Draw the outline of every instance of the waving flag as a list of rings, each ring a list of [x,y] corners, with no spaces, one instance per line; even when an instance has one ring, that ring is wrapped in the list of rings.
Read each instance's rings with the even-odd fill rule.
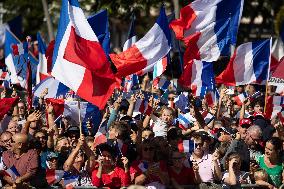
[[[136,42],[137,38],[136,34],[135,33],[135,16],[133,13],[132,16],[130,27],[128,33],[128,38],[126,42],[125,42],[123,47],[123,51],[125,51],[129,48]],[[123,83],[122,81],[123,91],[126,92],[130,92],[134,86],[136,86],[139,84],[139,80],[137,74],[132,74],[125,77]]]
[[[64,175],[64,171],[63,170],[59,170],[47,169],[46,172],[46,179],[48,184],[51,185],[57,183],[62,179]]]
[[[61,115],[67,116],[71,118],[74,121],[79,124],[79,122],[78,101],[67,101],[63,99],[53,99],[51,98],[46,100],[47,103],[51,103],[54,107],[54,109],[56,117],[58,117]],[[94,127],[95,128],[92,129],[97,130],[102,118],[99,109],[94,105],[90,103],[86,102],[80,102],[81,117],[82,123],[82,127],[84,131],[87,131],[86,124],[87,121],[91,121]]]
[[[74,91],[77,95],[103,109],[112,93],[116,84],[115,78],[103,49],[99,43],[98,39],[85,17],[83,12],[77,0],[64,1],[62,3],[60,18],[53,56],[53,64],[52,75],[58,80]]]
[[[184,130],[185,130],[194,124],[192,123],[196,121],[196,119],[189,113],[185,113],[187,114],[180,114],[178,115],[179,127]]]
[[[20,177],[20,175],[17,170],[15,166],[13,164],[13,166],[5,170],[4,169],[4,174],[7,176],[11,177],[14,182],[17,178],[18,177]]]
[[[238,28],[240,21],[242,13],[243,6],[244,0],[236,0],[232,1],[226,0],[213,0],[209,1],[199,0],[196,0],[180,10],[180,19],[171,22],[170,26],[174,31],[178,39],[183,39],[187,47],[185,54],[185,63],[192,59],[198,59],[211,62],[217,60],[220,55],[229,55],[230,51],[230,46],[236,44],[236,40]]]
[[[268,96],[267,101],[267,105],[266,109],[265,116],[267,119],[271,119],[275,116],[284,111],[284,97],[282,96]]]
[[[170,85],[171,83],[172,82],[167,79],[163,77],[158,77],[153,80],[153,84],[152,84],[155,89],[160,89],[164,91],[166,91]]]
[[[27,52],[27,50],[23,50],[27,48],[27,43],[21,44],[21,43],[10,31],[6,30],[5,49],[5,63],[10,73],[11,84],[20,84],[24,89],[26,85],[26,75],[28,67],[27,64],[29,58],[30,64],[31,62],[32,78],[32,83],[35,83],[36,77],[36,73],[38,62],[38,61],[32,54]]]
[[[183,86],[191,88],[193,92],[196,96],[204,97],[207,93],[209,91],[215,91],[215,84],[213,68],[213,64],[210,62],[205,62],[197,60],[193,60],[185,67],[184,71],[179,79],[179,83]]]
[[[22,38],[23,33],[22,32],[22,16],[18,16],[14,18],[6,23],[5,23],[1,25],[0,26],[0,46],[3,46],[5,42],[5,36],[6,30],[8,30],[15,34],[18,38]]]
[[[49,77],[47,78],[37,85],[35,86],[34,91],[34,96],[36,97],[40,97],[41,93],[47,88],[48,90],[48,94],[44,97],[47,98],[57,98],[61,96],[65,97],[65,96],[68,92],[70,89],[63,84],[61,83],[57,80],[52,77]]]
[[[99,41],[103,48],[106,55],[108,55],[110,50],[110,34],[109,29],[108,14],[106,9],[104,9],[93,15],[88,18],[87,20],[90,25],[92,29],[95,33],[98,38]]]
[[[138,41],[127,50],[119,54],[110,54],[110,57],[117,69],[117,76],[122,77],[132,74],[144,69],[148,69],[150,67],[154,67],[157,61],[167,55],[171,48],[171,38],[170,31],[168,25],[168,21],[166,16],[164,7],[162,6],[160,10],[160,14],[155,24],[154,25],[143,38]]]
[[[1,106],[0,113],[0,120],[2,120],[2,119],[9,110],[18,102],[18,98],[2,98],[4,99],[0,99],[0,108]]]
[[[280,61],[284,56],[284,23],[283,21],[280,30],[280,34],[278,38],[275,41],[272,47],[271,62],[270,71],[273,72],[275,72],[274,71],[280,62]]]
[[[194,141],[190,140],[182,140],[178,142],[178,148],[179,152],[186,153],[193,152],[195,148],[195,144]]]
[[[47,59],[45,55],[46,54],[46,50],[47,48],[40,35],[40,33],[37,33],[38,46],[39,52],[39,62],[37,70],[37,73],[36,84],[41,83],[39,82],[50,76],[50,71],[52,71],[47,69],[51,67],[51,64],[49,67],[48,64]]]
[[[271,51],[271,39],[261,41],[245,43],[241,45],[236,49],[234,54],[231,59],[226,69],[216,78],[216,82],[226,84],[224,85],[234,86],[243,85],[251,83],[264,84],[268,77],[269,73],[268,73],[270,61]]]
[[[243,103],[248,96],[246,92],[240,94],[239,95],[234,97],[234,99],[238,106],[242,106]]]

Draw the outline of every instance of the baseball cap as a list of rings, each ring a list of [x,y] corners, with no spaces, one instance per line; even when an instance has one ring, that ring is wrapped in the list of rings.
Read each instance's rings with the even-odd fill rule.
[[[247,128],[251,126],[252,124],[252,123],[251,119],[247,118],[244,118],[239,121],[239,126],[244,127],[242,128]]]
[[[58,154],[54,152],[49,152],[47,155],[47,160],[50,160],[54,158],[58,158]]]

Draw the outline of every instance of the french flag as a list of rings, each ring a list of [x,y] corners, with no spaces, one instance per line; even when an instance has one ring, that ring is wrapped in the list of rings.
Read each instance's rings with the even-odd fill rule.
[[[187,66],[186,64],[184,71],[178,80],[181,85],[185,87],[191,88],[193,92],[196,96],[204,97],[209,91],[215,91],[215,82],[213,69],[213,65],[211,62],[207,62],[198,60],[192,60]]]
[[[60,96],[66,97],[66,95],[69,91],[70,89],[60,82],[52,77],[48,77],[42,81],[37,85],[35,87],[33,91],[34,95],[34,97],[40,97],[41,93],[47,88],[48,90],[48,94],[44,97],[47,98],[55,98],[62,97]]]
[[[43,80],[50,76],[50,71],[51,65],[48,65],[47,59],[45,55],[46,53],[46,48],[47,48],[41,37],[39,33],[37,33],[38,46],[39,54],[39,63],[37,69],[37,73],[36,84],[40,83]]]
[[[284,56],[284,23],[283,21],[279,33],[280,33],[279,37],[276,39],[272,47],[271,62],[270,71],[273,72],[274,72],[276,68],[280,62],[280,61]]]
[[[179,127],[184,130],[188,129],[193,122],[197,120],[191,116],[190,113],[185,113],[187,114],[180,114],[178,115]]]
[[[13,55],[16,56],[20,56],[26,54],[28,54],[28,44],[27,42],[23,42],[25,43],[13,44],[12,47]]]
[[[155,24],[154,25],[143,38],[138,41],[125,51],[119,54],[110,54],[110,57],[117,69],[117,76],[122,77],[138,72],[145,69],[153,68],[157,61],[166,56],[169,52],[171,48],[171,36],[168,23],[167,17],[165,13],[165,8],[162,6],[160,10],[160,14]]]
[[[4,169],[4,174],[7,176],[11,177],[13,181],[14,180],[15,181],[20,175],[17,170],[15,166],[13,164],[13,166],[5,170]]]
[[[208,106],[212,106],[218,102],[220,94],[219,96],[219,93],[217,89],[214,90],[216,91],[209,91],[205,94],[205,98]]]
[[[47,98],[46,101],[47,104],[51,103],[53,105],[56,117],[58,117],[61,115],[67,116],[71,118],[77,123],[79,124],[79,116],[78,105],[78,101],[67,101],[63,99],[57,99]],[[99,109],[94,105],[88,102],[80,102],[80,110],[83,130],[86,131],[86,127],[84,127],[87,121],[90,120],[92,121],[94,128],[92,129],[97,130],[101,121],[101,115]]]
[[[156,89],[160,89],[164,91],[166,91],[170,85],[171,83],[172,82],[163,77],[158,77],[154,79],[153,82],[153,87]]]
[[[214,115],[209,112],[205,111],[204,110],[201,114],[204,120],[206,125],[207,125],[216,117]]]
[[[133,112],[139,112],[143,114],[147,110],[148,102],[146,99],[142,99],[138,98],[137,99],[135,103],[135,106]]]
[[[50,169],[46,169],[46,179],[48,184],[51,185],[57,183],[62,179],[64,175],[64,171],[62,170],[56,170]]]
[[[268,73],[270,63],[271,49],[271,39],[264,40],[255,42],[249,42],[241,45],[235,50],[234,54],[231,58],[229,63],[227,67],[216,79],[216,83],[222,83],[229,86],[235,86],[248,84],[252,83],[261,84],[265,84],[265,82],[269,76],[269,71]]]
[[[185,58],[185,63],[192,59],[197,59],[210,62],[215,61],[222,55],[230,55],[230,46],[236,44],[237,33],[242,13],[244,1],[240,0],[228,1],[230,0],[212,0],[208,1],[200,0],[196,0],[180,10],[180,18],[171,22],[170,26],[175,33],[178,39],[183,39],[186,45]]]
[[[169,59],[168,61],[169,57],[168,55],[164,57],[155,64],[153,72],[153,79],[158,77],[162,75],[166,69],[167,65],[169,61]]]
[[[147,162],[142,162],[138,164],[138,167],[143,173],[146,172],[149,166]]]
[[[178,148],[179,152],[186,153],[191,152],[195,149],[195,145],[193,141],[191,140],[182,140],[178,142]]]
[[[243,103],[248,96],[246,92],[240,94],[239,95],[234,97],[234,99],[238,106],[242,106]]]
[[[99,42],[98,39],[87,20],[77,0],[64,0],[62,3],[60,17],[52,61],[53,61],[52,75],[58,80],[74,91],[78,95],[82,98],[92,103],[102,109],[104,108],[116,85],[116,81],[110,65],[104,51]]]
[[[282,96],[268,96],[267,101],[267,105],[265,115],[266,118],[271,119],[280,113],[284,111],[284,97]]]
[[[70,188],[68,189],[74,188],[76,182],[78,181],[79,177],[78,175],[71,175],[70,173],[66,173],[66,171],[63,177],[63,182],[64,180],[63,184],[66,189]]]
[[[5,63],[10,73],[11,84],[17,84],[24,88],[25,88],[27,80],[26,75],[27,77],[28,63],[27,65],[28,60],[29,60],[31,64],[32,76],[32,82],[35,83],[36,77],[36,71],[38,63],[38,61],[32,54],[32,53],[27,52],[28,43],[24,41],[24,45],[17,39],[15,35],[8,30],[6,30],[5,37],[5,43],[4,47],[5,55]],[[18,50],[21,49],[24,48],[27,50]]]

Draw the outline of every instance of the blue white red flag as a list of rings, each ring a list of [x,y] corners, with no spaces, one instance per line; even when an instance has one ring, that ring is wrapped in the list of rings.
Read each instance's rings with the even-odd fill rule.
[[[182,86],[187,87],[192,89],[194,95],[197,96],[203,97],[210,91],[216,91],[215,82],[213,68],[213,64],[210,62],[201,61],[197,60],[193,60],[185,67],[184,71],[178,81]]]
[[[102,109],[104,108],[116,85],[116,81],[107,58],[102,47],[101,46],[96,35],[87,20],[77,0],[64,0],[62,3],[60,17],[52,61],[53,61],[52,75],[58,80],[74,91],[77,95]]]
[[[160,89],[164,91],[166,91],[170,85],[171,83],[172,82],[167,79],[163,77],[158,77],[153,80],[153,84],[152,84],[155,89]]]
[[[230,0],[214,0],[208,1],[200,0],[196,0],[180,10],[180,18],[171,22],[170,26],[174,31],[178,39],[183,39],[187,47],[184,55],[185,64],[192,59],[196,59],[210,62],[215,61],[219,58],[220,55],[230,55],[230,46],[236,44],[237,33],[242,13],[244,1],[240,0],[228,1]]]
[[[117,76],[122,77],[138,72],[144,69],[153,68],[157,61],[166,56],[169,52],[171,48],[171,36],[170,31],[168,25],[168,21],[166,16],[164,7],[162,6],[160,10],[160,15],[157,20],[153,27],[146,34],[146,35],[125,51],[119,54],[110,54],[110,57],[117,69]]]
[[[53,98],[66,97],[67,92],[68,93],[70,89],[63,84],[61,83],[57,80],[52,77],[48,77],[42,81],[37,85],[35,87],[33,91],[35,97],[40,97],[41,93],[47,88],[48,90],[48,94],[44,97],[47,98]]]
[[[54,109],[56,117],[60,116],[61,115],[68,117],[69,117],[78,124],[79,124],[79,116],[78,105],[78,101],[69,101],[62,99],[53,99],[49,98],[51,99],[46,99],[47,103],[51,103],[54,107]],[[86,124],[90,120],[93,126],[92,130],[97,131],[97,127],[98,128],[102,118],[99,109],[94,105],[88,102],[80,102],[80,109],[82,124],[83,131],[87,131]]]
[[[24,89],[26,86],[26,75],[28,67],[27,64],[28,60],[30,60],[32,73],[32,82],[35,83],[36,79],[36,73],[38,62],[38,61],[31,53],[27,52],[27,48],[28,46],[27,42],[21,43],[10,31],[6,30],[5,39],[5,63],[10,73],[11,84],[20,84]]]
[[[194,141],[190,140],[182,140],[178,142],[178,148],[179,152],[186,153],[193,152],[194,148],[195,150],[195,145]]]
[[[48,67],[50,68],[51,66],[50,64],[49,67],[48,64],[47,59],[45,55],[46,53],[46,49],[47,49],[46,45],[43,41],[40,35],[40,33],[37,33],[38,48],[39,54],[38,53],[39,63],[37,69],[36,84],[38,84],[43,80],[50,76],[50,71],[52,70],[48,70]]]
[[[4,169],[4,174],[12,178],[12,180],[14,180],[15,181],[20,175],[17,170],[15,166],[13,164],[13,166],[5,170]]]
[[[59,170],[47,169],[46,172],[46,179],[48,184],[51,185],[55,184],[56,183],[60,182],[60,181],[63,177],[64,176],[64,172],[63,170]]]
[[[226,69],[216,78],[216,82],[224,84],[230,86],[235,86],[248,84],[253,83],[260,84],[264,84],[269,77],[269,70],[271,51],[271,39],[261,41],[245,43],[241,45],[235,50],[234,54],[231,58],[229,63]]]
[[[240,94],[239,95],[234,97],[234,99],[238,106],[242,106],[243,103],[248,96],[246,92]]]
[[[134,14],[132,14],[130,27],[128,32],[128,36],[126,42],[125,42],[123,47],[123,51],[125,51],[133,45],[137,41],[137,37],[135,33],[135,23],[136,19]],[[139,80],[137,74],[132,74],[125,77],[122,83],[123,91],[126,92],[130,92],[134,86],[136,86],[139,84]]]

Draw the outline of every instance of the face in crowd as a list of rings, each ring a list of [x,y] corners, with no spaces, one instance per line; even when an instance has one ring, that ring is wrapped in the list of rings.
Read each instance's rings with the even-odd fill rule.
[[[12,133],[7,131],[6,131],[2,133],[0,138],[1,142],[1,146],[7,149],[7,150],[11,150],[12,146],[11,147],[12,141]]]

